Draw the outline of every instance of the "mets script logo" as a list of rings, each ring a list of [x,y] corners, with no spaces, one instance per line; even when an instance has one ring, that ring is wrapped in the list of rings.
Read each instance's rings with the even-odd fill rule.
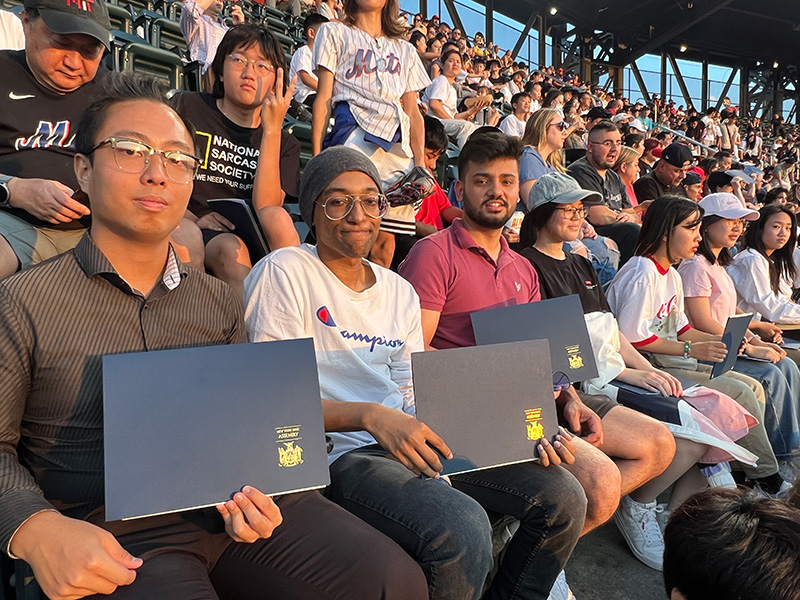
[[[340,334],[344,339],[351,340],[368,344],[370,352],[373,352],[376,346],[385,346],[391,348],[396,348],[403,345],[404,341],[400,339],[388,339],[383,336],[375,336],[341,329]],[[331,315],[329,310],[325,305],[316,310],[316,317],[324,324],[329,327],[337,327]]]
[[[376,56],[371,49],[365,50],[360,48],[356,54],[352,67],[345,72],[345,79],[359,78],[362,74],[371,74],[376,72],[387,72],[390,74],[398,74],[401,69],[401,63],[399,58],[393,53],[389,54],[384,58]]]
[[[71,133],[71,125],[69,120],[58,121],[55,125],[48,121],[40,121],[34,134],[27,138],[17,138],[15,142],[15,149],[19,151],[23,150],[41,148],[48,148],[52,146],[63,147],[71,147],[74,141],[75,135]]]

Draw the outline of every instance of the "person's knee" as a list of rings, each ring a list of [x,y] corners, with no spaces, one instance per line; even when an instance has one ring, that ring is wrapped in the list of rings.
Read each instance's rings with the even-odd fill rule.
[[[179,224],[172,232],[170,237],[174,248],[181,261],[191,265],[199,270],[203,270],[204,260],[204,246],[202,233],[198,226],[193,222],[187,219],[182,219]]]
[[[249,270],[251,266],[248,249],[240,238],[232,234],[221,234],[212,239],[206,247],[206,266],[217,276],[223,278],[227,275],[231,275],[244,268]]]

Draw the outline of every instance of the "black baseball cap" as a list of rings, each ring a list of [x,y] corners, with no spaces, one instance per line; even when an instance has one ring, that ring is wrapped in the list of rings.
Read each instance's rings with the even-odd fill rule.
[[[24,0],[24,9],[36,9],[45,24],[52,32],[59,34],[84,34],[95,38],[99,41],[108,49],[110,48],[110,32],[111,26],[108,12],[104,0]]]
[[[685,145],[678,143],[673,143],[663,149],[660,159],[676,167],[683,168],[687,162],[690,163],[694,160],[691,150]]]

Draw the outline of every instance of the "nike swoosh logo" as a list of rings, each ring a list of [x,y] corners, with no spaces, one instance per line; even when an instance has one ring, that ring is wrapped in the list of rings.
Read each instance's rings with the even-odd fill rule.
[[[18,95],[12,92],[9,92],[9,98],[13,100],[20,100],[24,99],[33,98],[36,96],[31,94],[23,95]]]

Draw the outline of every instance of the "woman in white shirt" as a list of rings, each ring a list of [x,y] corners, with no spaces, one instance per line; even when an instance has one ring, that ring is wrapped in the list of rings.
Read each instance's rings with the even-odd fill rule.
[[[733,279],[738,297],[738,306],[745,312],[752,312],[760,318],[779,325],[800,323],[800,305],[792,301],[792,287],[798,272],[792,257],[797,244],[796,217],[786,206],[770,204],[760,209],[760,218],[747,229],[744,240],[744,250],[735,256],[733,263],[728,268],[728,272]],[[780,336],[780,329],[773,330],[773,337],[767,340],[780,343],[774,336]]]

